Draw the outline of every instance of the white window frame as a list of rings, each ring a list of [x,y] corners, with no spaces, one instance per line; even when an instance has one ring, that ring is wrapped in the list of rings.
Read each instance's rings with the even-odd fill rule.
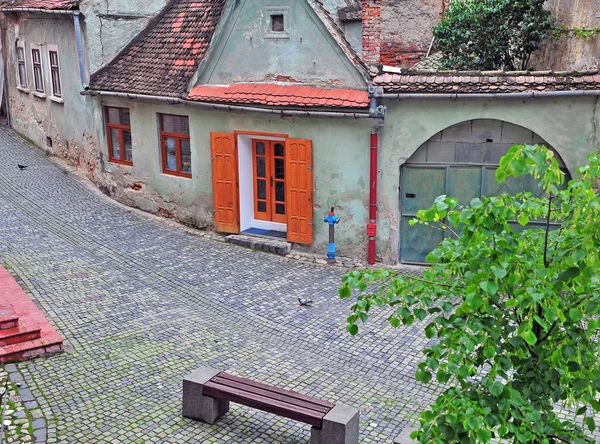
[[[45,79],[44,60],[43,53],[40,45],[34,44],[33,43],[30,45],[31,59],[32,85],[32,90],[33,94],[39,97],[46,98],[46,93],[45,85],[46,83]],[[35,68],[33,52],[36,50],[39,52],[40,76],[42,84],[42,90],[41,91],[37,89],[37,85],[35,73]]]
[[[46,53],[47,57],[49,73],[49,78],[50,98],[54,101],[59,103],[63,103],[64,93],[62,80],[61,76],[60,57],[57,45],[53,44],[48,44]],[[54,83],[52,73],[52,64],[50,54],[51,52],[55,52],[57,57],[57,64],[58,80],[60,92],[58,96],[54,88]]]
[[[16,73],[17,77],[17,88],[22,91],[29,92],[28,87],[27,59],[26,55],[27,53],[25,44],[24,43],[17,46],[15,52],[16,57],[17,61],[17,69]],[[21,79],[20,65],[19,60],[20,62],[18,51],[19,53],[19,49],[22,50],[23,57],[24,79]]]

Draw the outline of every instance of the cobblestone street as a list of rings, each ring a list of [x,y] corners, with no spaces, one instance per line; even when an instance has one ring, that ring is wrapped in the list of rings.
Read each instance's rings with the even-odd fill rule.
[[[0,127],[0,260],[65,338],[66,352],[16,365],[44,415],[47,433],[35,442],[60,443],[309,443],[310,426],[234,404],[224,418],[212,426],[181,418],[182,378],[196,368],[206,365],[283,388],[356,407],[361,410],[361,442],[390,444],[433,397],[432,389],[415,381],[414,374],[426,341],[420,324],[397,330],[387,327],[383,314],[374,317],[355,339],[344,331],[350,301],[341,301],[336,294],[344,269],[304,262],[226,244],[164,221],[129,210],[94,191],[81,179],[51,162],[42,151],[27,144],[4,125]],[[297,297],[314,299],[313,307],[299,307]],[[15,164],[30,166],[21,172]]]

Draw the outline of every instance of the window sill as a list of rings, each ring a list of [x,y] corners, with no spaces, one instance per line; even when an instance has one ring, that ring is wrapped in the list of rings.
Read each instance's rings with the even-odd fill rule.
[[[117,159],[109,159],[109,163],[113,164],[117,164],[117,165],[133,167],[133,162],[125,161]]]
[[[60,104],[64,104],[64,100],[60,97],[52,96],[48,97],[54,102]]]
[[[29,94],[30,92],[30,90],[21,86],[17,86],[17,90],[21,91],[23,93]]]
[[[168,176],[172,176],[187,179],[192,179],[192,174],[190,173],[184,173],[169,171],[163,171],[163,174]]]
[[[33,91],[32,94],[36,97],[43,99],[45,99],[47,94],[36,91]]]

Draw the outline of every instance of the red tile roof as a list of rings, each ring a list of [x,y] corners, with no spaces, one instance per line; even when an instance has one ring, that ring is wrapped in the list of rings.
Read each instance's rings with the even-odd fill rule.
[[[69,10],[77,8],[79,6],[80,0],[17,0],[9,2],[5,1],[0,2],[0,9],[25,8],[39,9],[56,10]]]
[[[326,89],[308,86],[269,84],[233,84],[226,86],[203,85],[192,88],[187,100],[207,102],[216,102],[234,104],[245,104],[279,106],[333,108],[364,108],[370,106],[367,91],[347,89]]]
[[[183,97],[187,94],[188,84],[209,47],[213,34],[225,7],[226,0],[173,0],[110,64],[93,74],[90,81],[90,89],[174,97]]]
[[[426,71],[409,71],[397,74],[387,73],[378,75],[374,80],[375,85],[383,87],[386,93],[499,93],[586,90],[600,90],[600,74],[598,70],[583,72],[522,71],[514,72],[492,71],[442,71],[438,72]]]

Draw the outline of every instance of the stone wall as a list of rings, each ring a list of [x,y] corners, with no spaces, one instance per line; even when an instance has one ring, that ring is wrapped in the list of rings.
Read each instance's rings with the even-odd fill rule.
[[[432,29],[439,21],[450,0],[363,0],[363,48],[364,60],[369,63],[381,63],[389,66],[410,67],[422,60],[426,56],[432,42]],[[585,70],[598,68],[600,58],[600,31],[587,38],[572,31],[576,29],[593,30],[600,27],[600,2],[596,0],[548,0],[546,6],[557,19],[557,26],[561,26],[563,30],[558,38],[549,38],[531,60],[530,68],[538,70]],[[431,49],[435,53],[435,43]]]

